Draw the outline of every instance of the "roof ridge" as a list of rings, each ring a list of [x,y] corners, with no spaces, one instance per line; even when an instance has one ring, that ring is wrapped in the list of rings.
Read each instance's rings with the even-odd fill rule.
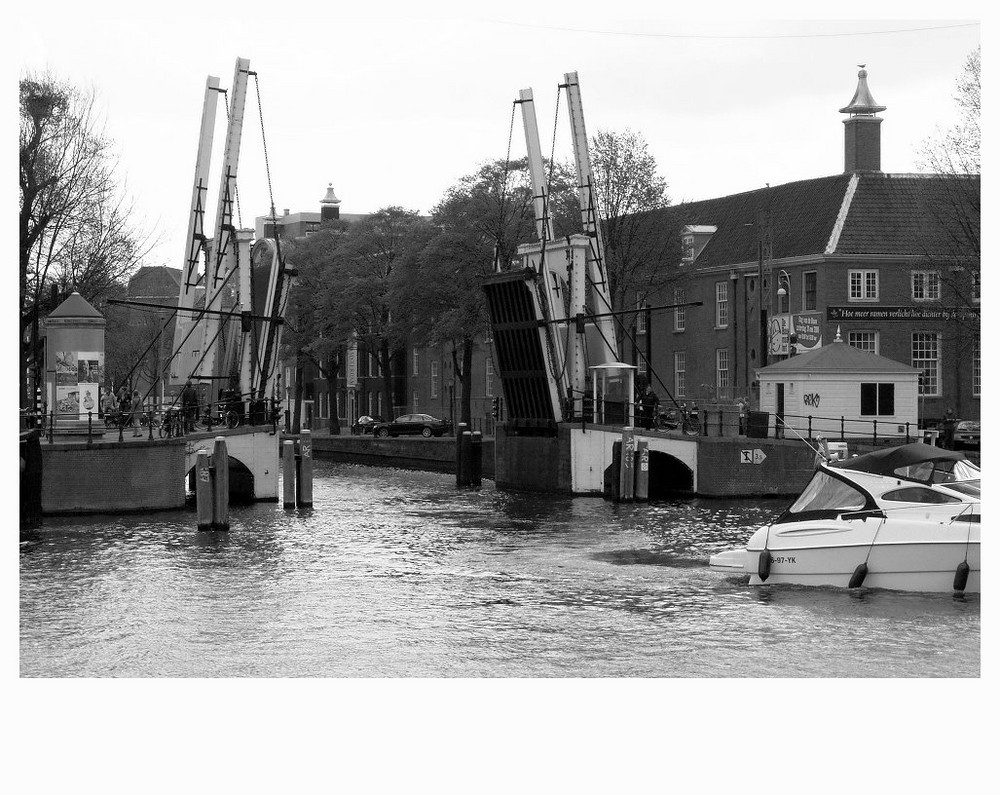
[[[840,209],[824,253],[831,254],[835,252],[855,194],[860,177],[856,171],[852,176],[846,188]]]

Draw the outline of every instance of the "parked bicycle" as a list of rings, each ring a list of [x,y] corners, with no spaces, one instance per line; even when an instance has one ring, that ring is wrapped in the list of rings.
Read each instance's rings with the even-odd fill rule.
[[[659,412],[654,421],[653,427],[658,430],[677,431],[689,436],[696,436],[700,434],[700,421],[698,409],[693,404],[689,409],[686,403],[682,403],[679,409],[675,406]]]

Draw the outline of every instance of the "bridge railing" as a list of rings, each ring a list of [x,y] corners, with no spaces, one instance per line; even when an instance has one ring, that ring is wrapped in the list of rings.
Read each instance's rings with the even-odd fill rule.
[[[243,426],[269,426],[272,434],[278,433],[279,404],[274,400],[261,401],[264,406],[251,406],[248,412],[241,402],[239,406],[230,399],[205,404],[199,403],[185,418],[185,412],[176,405],[159,406],[151,404],[136,409],[106,411],[102,409],[88,411],[82,418],[78,411],[65,412],[21,410],[19,421],[20,430],[38,429],[51,445],[59,431],[70,428],[66,421],[72,421],[73,434],[82,435],[85,421],[87,444],[92,444],[95,437],[102,436],[109,430],[118,430],[118,441],[123,442],[126,429],[131,429],[133,437],[146,435],[148,439],[180,437],[192,432],[205,431],[211,432],[214,428],[233,428]]]

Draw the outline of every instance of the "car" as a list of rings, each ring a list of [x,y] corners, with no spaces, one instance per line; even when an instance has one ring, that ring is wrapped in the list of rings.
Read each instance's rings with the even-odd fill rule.
[[[980,421],[960,420],[955,423],[952,440],[952,446],[956,449],[980,449],[980,436],[981,426]]]
[[[351,425],[351,433],[354,435],[363,435],[372,433],[375,427],[384,421],[380,417],[367,415],[362,415]]]
[[[419,434],[426,438],[433,436],[440,437],[452,427],[448,421],[438,419],[430,415],[414,413],[400,416],[391,422],[378,424],[374,428],[374,435],[378,437],[395,437],[400,435]]]

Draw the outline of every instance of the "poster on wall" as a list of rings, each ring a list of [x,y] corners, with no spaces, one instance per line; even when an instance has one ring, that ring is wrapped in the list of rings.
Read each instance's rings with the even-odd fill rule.
[[[77,383],[79,395],[79,419],[87,419],[89,414],[98,410],[99,391],[103,373],[103,354],[95,351],[88,352],[77,352]]]
[[[790,315],[778,315],[770,319],[768,326],[768,355],[789,355],[788,344],[790,329]]]
[[[797,352],[801,353],[817,349],[822,346],[822,338],[819,314],[814,313],[808,314],[798,314],[793,316],[793,326],[797,339],[796,348]]]

